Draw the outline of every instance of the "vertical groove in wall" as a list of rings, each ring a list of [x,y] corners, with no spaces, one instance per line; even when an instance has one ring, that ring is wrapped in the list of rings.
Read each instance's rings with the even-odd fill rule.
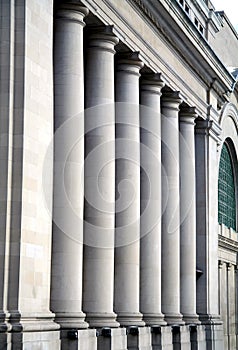
[[[229,317],[230,313],[230,308],[229,301],[230,303],[229,292],[229,264],[226,264],[226,274],[227,274],[226,278],[226,282],[227,286],[226,284],[227,306],[227,335],[228,349],[230,349],[230,321]]]
[[[10,60],[10,66],[11,68],[9,80],[10,80],[11,98],[9,109],[9,143],[8,164],[9,168],[8,175],[8,191],[7,234],[7,251],[6,255],[8,258],[5,267],[7,274],[5,281],[5,307],[11,314],[11,318],[14,320],[18,313],[19,270],[20,252],[21,220],[22,190],[23,142],[24,97],[24,71],[25,51],[24,47],[25,23],[25,0],[12,0],[10,4],[11,6],[10,33],[11,37]]]
[[[238,327],[238,279],[237,266],[235,266],[235,325],[236,341],[236,346],[238,345],[237,343]]]
[[[0,4],[1,21],[0,25],[1,29],[0,52],[0,59],[1,89],[0,93],[1,97],[1,143],[0,147],[1,159],[1,169],[3,169],[4,183],[4,198],[2,198],[2,205],[4,206],[5,214],[5,222],[3,223],[2,242],[3,257],[1,257],[2,267],[3,288],[2,292],[3,294],[2,298],[3,308],[5,311],[7,308],[7,302],[9,270],[9,230],[11,210],[10,200],[11,196],[11,185],[12,169],[11,165],[12,157],[12,130],[13,108],[13,91],[14,69],[14,9],[15,1],[6,1],[2,0]],[[7,92],[7,99],[4,93]],[[4,125],[2,125],[2,121],[4,121]]]
[[[218,265],[218,311],[220,315],[221,313],[221,270],[222,266],[220,265],[221,263],[219,260]]]

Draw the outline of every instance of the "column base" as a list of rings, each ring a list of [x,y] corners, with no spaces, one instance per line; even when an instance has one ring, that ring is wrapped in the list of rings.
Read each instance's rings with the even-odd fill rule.
[[[42,312],[30,313],[21,313],[16,310],[8,312],[6,316],[7,330],[13,332],[25,332],[52,331],[57,330],[61,327],[54,321],[55,314],[50,312],[40,313]]]
[[[89,327],[94,328],[98,328],[107,327],[116,328],[120,326],[120,325],[116,320],[117,315],[114,313],[93,313],[87,312],[86,315],[86,321],[89,323]]]
[[[198,315],[199,317],[200,322],[201,320],[201,324],[206,325],[222,325],[223,323],[223,322],[220,317],[219,315],[205,314],[200,314]]]
[[[87,326],[89,326],[87,322],[85,322],[85,315],[83,312],[73,313],[74,312],[70,313],[69,312],[65,313],[64,312],[58,313],[57,311],[55,318],[55,322],[57,322],[60,326],[61,329],[70,329],[74,328],[77,329],[84,329],[89,327]]]
[[[192,324],[196,325],[200,325],[201,323],[197,314],[191,314],[193,315],[189,314],[190,315],[183,314],[183,321],[184,321],[186,325],[190,325]]]
[[[223,350],[224,348],[224,334],[223,323],[219,315],[211,314],[199,314],[199,319],[204,327],[205,329],[205,334],[206,348],[209,349]]]
[[[143,315],[139,312],[137,313],[119,312],[118,313],[117,319],[121,326],[134,326],[132,325],[139,326],[145,326],[145,322],[142,319]]]
[[[143,313],[143,321],[144,321],[146,325],[150,326],[155,325],[167,325],[166,321],[164,319],[164,315],[162,313],[158,314],[154,313]]]
[[[184,322],[182,314],[178,313],[177,314],[173,313],[175,314],[169,313],[165,313],[165,317],[164,318],[168,325],[185,325],[185,322]]]
[[[206,347],[208,349],[223,350],[224,348],[224,334],[223,323],[218,315],[206,315],[202,314],[204,315],[199,315],[199,319],[200,319],[205,329]]]

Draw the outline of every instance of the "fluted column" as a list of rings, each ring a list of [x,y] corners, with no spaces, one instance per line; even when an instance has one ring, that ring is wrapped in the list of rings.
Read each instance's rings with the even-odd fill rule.
[[[194,121],[197,116],[195,108],[189,107],[183,107],[180,111],[179,119],[180,141],[179,145],[180,157],[180,280],[181,286],[180,291],[181,311],[185,323],[198,323],[198,317],[196,313],[196,224],[195,179],[195,133],[194,129],[195,123]]]
[[[144,75],[141,85],[140,135],[140,141],[141,145],[140,150],[141,180],[141,194],[140,209],[141,213],[140,224],[140,233],[141,237],[140,246],[140,310],[143,314],[143,318],[148,325],[155,324],[165,324],[164,317],[161,312],[161,217],[162,213],[161,208],[161,120],[160,103],[161,89],[164,85],[159,74]]]
[[[86,103],[85,130],[86,134],[85,153],[85,214],[84,237],[84,280],[83,309],[86,313],[87,319],[91,327],[98,327],[107,326],[116,327],[120,325],[115,321],[116,316],[113,310],[114,264],[115,209],[115,121],[114,98],[114,46],[118,43],[118,39],[112,34],[111,27],[100,28],[89,36],[86,63]]]
[[[61,328],[83,328],[87,326],[84,320],[84,315],[81,310],[82,302],[82,252],[83,230],[83,178],[82,173],[84,157],[84,142],[83,138],[84,128],[83,118],[84,102],[83,52],[83,29],[84,25],[83,18],[88,12],[87,8],[79,6],[76,2],[63,5],[57,10],[55,24],[54,76],[55,110],[54,175],[53,231],[51,308],[56,314],[56,321],[61,324]]]
[[[116,239],[115,262],[115,287],[114,291],[115,297],[114,305],[121,325],[143,325],[142,316],[139,311],[139,267],[140,259],[139,255],[140,251],[140,142],[139,119],[139,72],[143,65],[139,59],[137,53],[133,54],[129,54],[118,60],[116,70],[116,99],[117,103],[116,110]]]
[[[163,207],[162,228],[162,311],[168,324],[178,323],[183,323],[180,311],[180,231],[179,186],[179,107],[181,100],[177,92],[164,92],[162,95],[161,123],[162,145],[162,165],[164,169],[162,176],[162,203]]]

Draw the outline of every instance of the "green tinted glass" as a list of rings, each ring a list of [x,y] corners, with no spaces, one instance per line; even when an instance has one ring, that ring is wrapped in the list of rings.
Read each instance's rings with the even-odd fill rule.
[[[236,207],[235,188],[234,175],[233,173],[232,162],[229,150],[226,144],[224,144],[222,149],[219,168],[218,189],[218,220],[220,224],[222,223],[229,228],[236,230]]]

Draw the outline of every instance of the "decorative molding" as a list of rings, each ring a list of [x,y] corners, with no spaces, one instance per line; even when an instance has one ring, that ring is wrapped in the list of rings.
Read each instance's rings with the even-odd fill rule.
[[[164,17],[159,21],[148,7],[144,0],[130,0],[131,3],[135,3],[140,9],[150,20],[153,24],[163,35],[166,39],[179,54],[190,67],[194,71],[198,74],[198,75],[206,84],[208,87],[214,80],[214,76],[218,75],[215,72],[215,68],[219,71],[219,79],[221,76],[224,81],[216,79],[216,84],[212,87],[219,95],[223,96],[227,91],[231,89],[234,83],[234,79],[231,75],[226,68],[217,57],[212,49],[205,39],[201,36],[196,35],[190,31],[190,34],[195,43],[200,46],[201,50],[206,53],[206,60],[202,55],[196,47],[195,50],[191,50],[187,47],[185,49],[185,42],[178,35],[178,31],[171,31],[171,22],[169,26]],[[173,6],[169,5],[171,10],[176,7],[182,12],[179,6],[175,1]],[[181,21],[185,22],[188,20],[186,15],[180,16]],[[197,56],[194,55],[194,51],[200,55],[203,60],[200,60]],[[211,62],[215,66],[211,68]],[[207,64],[208,59],[209,59],[209,63]],[[188,29],[188,25],[185,27]],[[191,41],[188,39],[189,43]]]
[[[223,249],[229,250],[233,252],[237,253],[238,249],[238,242],[231,239],[223,236],[219,234],[218,237],[218,246],[221,248],[225,248]]]

